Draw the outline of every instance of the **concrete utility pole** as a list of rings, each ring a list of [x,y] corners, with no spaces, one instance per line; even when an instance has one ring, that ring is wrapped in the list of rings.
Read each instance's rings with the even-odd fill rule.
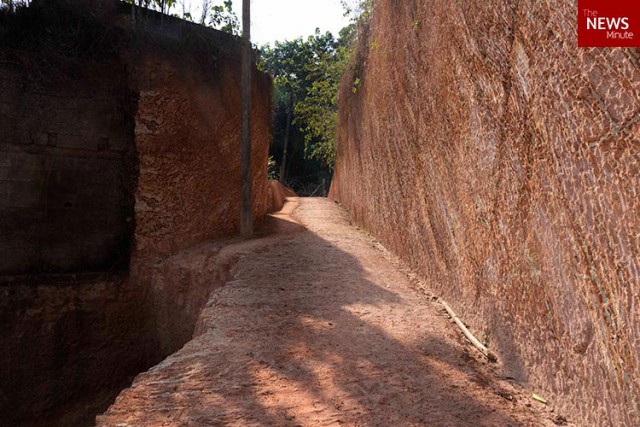
[[[251,116],[251,68],[252,66],[250,32],[250,0],[243,0],[242,23],[243,30],[242,33],[242,138],[241,161],[241,222],[240,227],[241,235],[247,238],[253,236],[252,205],[252,188],[251,165],[251,136],[250,132]]]
[[[279,181],[285,185],[285,180],[287,152],[289,136],[290,132],[291,120],[292,111],[293,107],[293,102],[290,101],[287,113],[287,118],[285,131],[284,144],[281,164],[280,168],[280,172]]]

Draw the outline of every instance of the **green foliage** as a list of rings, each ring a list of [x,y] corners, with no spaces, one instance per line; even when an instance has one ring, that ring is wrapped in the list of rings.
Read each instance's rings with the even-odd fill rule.
[[[304,190],[316,188],[324,180],[330,180],[336,157],[337,109],[340,80],[348,66],[351,75],[357,76],[351,58],[352,47],[369,20],[373,6],[372,0],[343,0],[346,16],[351,16],[351,24],[341,30],[338,38],[330,33],[321,34],[319,30],[309,38],[275,43],[274,47],[266,46],[262,47],[262,61],[258,64],[258,68],[271,74],[274,79],[274,113],[271,151],[277,162],[283,158],[282,153],[287,145],[287,184],[292,185],[299,194],[310,194]],[[352,87],[355,92],[362,84],[360,78],[356,78]],[[378,45],[374,44],[371,49],[378,50]]]
[[[237,35],[240,28],[239,21],[232,8],[232,0],[206,0],[202,0],[202,14],[199,23],[226,32]],[[193,22],[194,18],[190,9],[186,5],[184,0],[179,1],[175,0],[123,0],[124,2],[155,10]],[[176,13],[181,6],[181,13]],[[0,0],[4,2],[9,0]],[[220,4],[215,4],[220,1]]]
[[[359,77],[355,77],[352,84],[352,92],[355,94],[361,86],[362,85],[362,81]]]
[[[273,180],[277,180],[278,176],[278,172],[277,163],[274,157],[270,155],[268,159],[268,179]]]
[[[353,78],[352,89],[355,93],[362,85],[361,74],[351,58],[353,48],[361,37],[363,42],[368,38],[367,25],[373,9],[373,0],[342,0],[345,10],[345,16],[351,16],[351,23],[341,31],[337,38],[330,33],[322,34],[318,31],[308,38],[276,43],[274,47],[267,46],[262,48],[262,60],[258,69],[271,73],[274,78],[274,106],[275,111],[272,129],[273,142],[270,150],[279,162],[285,146],[287,146],[287,183],[295,187],[295,179],[300,179],[303,189],[295,188],[302,195],[311,185],[316,187],[325,179],[330,179],[334,166],[336,154],[337,110],[339,85],[345,71]],[[374,51],[378,50],[379,46],[374,42],[370,48]]]
[[[232,0],[224,0],[223,4],[219,5],[212,5],[210,9],[209,21],[205,23],[210,26],[232,34],[238,35],[240,27],[239,21],[232,9]]]
[[[335,147],[337,112],[337,96],[340,78],[348,59],[350,42],[354,29],[350,26],[341,31],[340,38],[336,39],[330,32],[322,34],[317,30],[315,34],[304,40],[300,38],[292,41],[276,42],[274,49],[266,46],[263,50],[263,69],[271,73],[274,77],[276,113],[293,114],[294,118],[293,122],[303,136],[305,158],[315,160],[332,172],[335,159]]]

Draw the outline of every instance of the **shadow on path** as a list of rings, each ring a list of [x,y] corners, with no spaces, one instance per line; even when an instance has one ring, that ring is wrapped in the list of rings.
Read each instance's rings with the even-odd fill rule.
[[[371,238],[349,226],[343,211],[325,199],[302,200],[296,214],[310,229],[292,235],[273,246],[255,249],[239,260],[235,277],[224,287],[213,292],[199,319],[194,339],[157,366],[137,377],[130,389],[124,390],[109,411],[97,419],[100,426],[156,425],[161,426],[296,426],[300,425],[417,426],[537,426],[553,424],[524,406],[515,388],[494,379],[488,366],[462,343],[457,332],[432,301],[410,289],[409,280],[386,260]]]

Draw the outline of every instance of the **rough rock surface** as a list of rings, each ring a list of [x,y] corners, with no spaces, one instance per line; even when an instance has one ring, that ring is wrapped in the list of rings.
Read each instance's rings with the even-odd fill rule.
[[[90,48],[86,55],[67,56],[69,45],[54,45],[47,51],[0,49],[0,198],[0,426],[83,426],[92,424],[96,415],[139,373],[182,346],[192,336],[194,325],[211,289],[226,280],[232,260],[217,256],[225,242],[210,243],[214,239],[231,236],[238,229],[240,204],[240,43],[237,37],[149,11],[142,12],[137,25],[130,17],[131,6],[120,2],[108,2],[125,10],[101,18],[94,1],[86,3],[92,9],[80,19],[96,19],[85,27],[107,29],[94,40],[65,29],[62,35]],[[270,112],[270,81],[267,75],[255,71],[253,85],[252,171],[254,182],[254,217],[259,224],[270,207],[267,176]],[[50,16],[35,8],[33,21],[46,26]],[[106,34],[120,34],[128,43],[109,38]],[[110,55],[99,49],[106,39]],[[49,40],[49,32],[35,32]],[[207,241],[206,252],[199,247]]]
[[[576,2],[483,0],[376,0],[369,33],[362,40],[357,63],[344,80],[340,98],[338,162],[330,196],[349,207],[352,218],[418,271],[421,278],[469,322],[477,336],[485,336],[501,358],[504,374],[528,381],[586,426],[640,425],[640,198],[640,70],[638,49],[578,49],[576,37]]]
[[[350,225],[343,209],[326,199],[290,199],[276,225],[289,232],[295,227],[286,211],[301,203],[292,215],[308,228],[264,242],[257,240],[241,243],[225,250],[241,254],[232,279],[223,287],[213,291],[200,317],[194,338],[181,349],[150,370],[138,376],[131,387],[123,391],[111,408],[97,419],[97,426],[212,426],[390,425],[469,426],[551,426],[553,414],[531,399],[516,385],[496,378],[490,365],[461,339],[461,334],[430,297],[416,288],[418,284],[401,271],[392,258],[372,237]]]
[[[120,269],[128,263],[128,248],[133,232],[131,220],[133,201],[132,120],[128,120],[132,95],[126,88],[126,67],[118,63],[101,64],[94,61],[58,60],[53,67],[46,65],[50,56],[7,51],[0,48],[0,234],[0,275],[62,273]]]
[[[140,164],[140,173],[136,195],[136,253],[164,256],[205,241],[231,235],[239,229],[240,207],[240,171],[241,89],[237,57],[222,58],[209,68],[200,66],[192,57],[153,55],[148,53],[138,66],[137,73],[140,93],[136,117],[135,138]],[[270,207],[266,164],[268,155],[271,107],[270,102],[270,81],[266,75],[254,71],[252,114],[252,166],[254,221],[261,222]]]

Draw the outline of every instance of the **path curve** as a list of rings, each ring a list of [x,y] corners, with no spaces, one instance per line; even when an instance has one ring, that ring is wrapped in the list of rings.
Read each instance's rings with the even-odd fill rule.
[[[213,292],[201,314],[194,338],[175,354],[136,378],[131,388],[124,390],[105,414],[98,417],[97,426],[458,426],[552,426],[551,413],[516,385],[496,378],[492,366],[463,340],[460,333],[431,296],[416,291],[410,279],[398,269],[396,263],[372,237],[350,225],[346,212],[328,199],[290,199],[279,221],[299,221],[307,230],[284,236],[276,244],[251,250],[239,260],[233,280]]]

